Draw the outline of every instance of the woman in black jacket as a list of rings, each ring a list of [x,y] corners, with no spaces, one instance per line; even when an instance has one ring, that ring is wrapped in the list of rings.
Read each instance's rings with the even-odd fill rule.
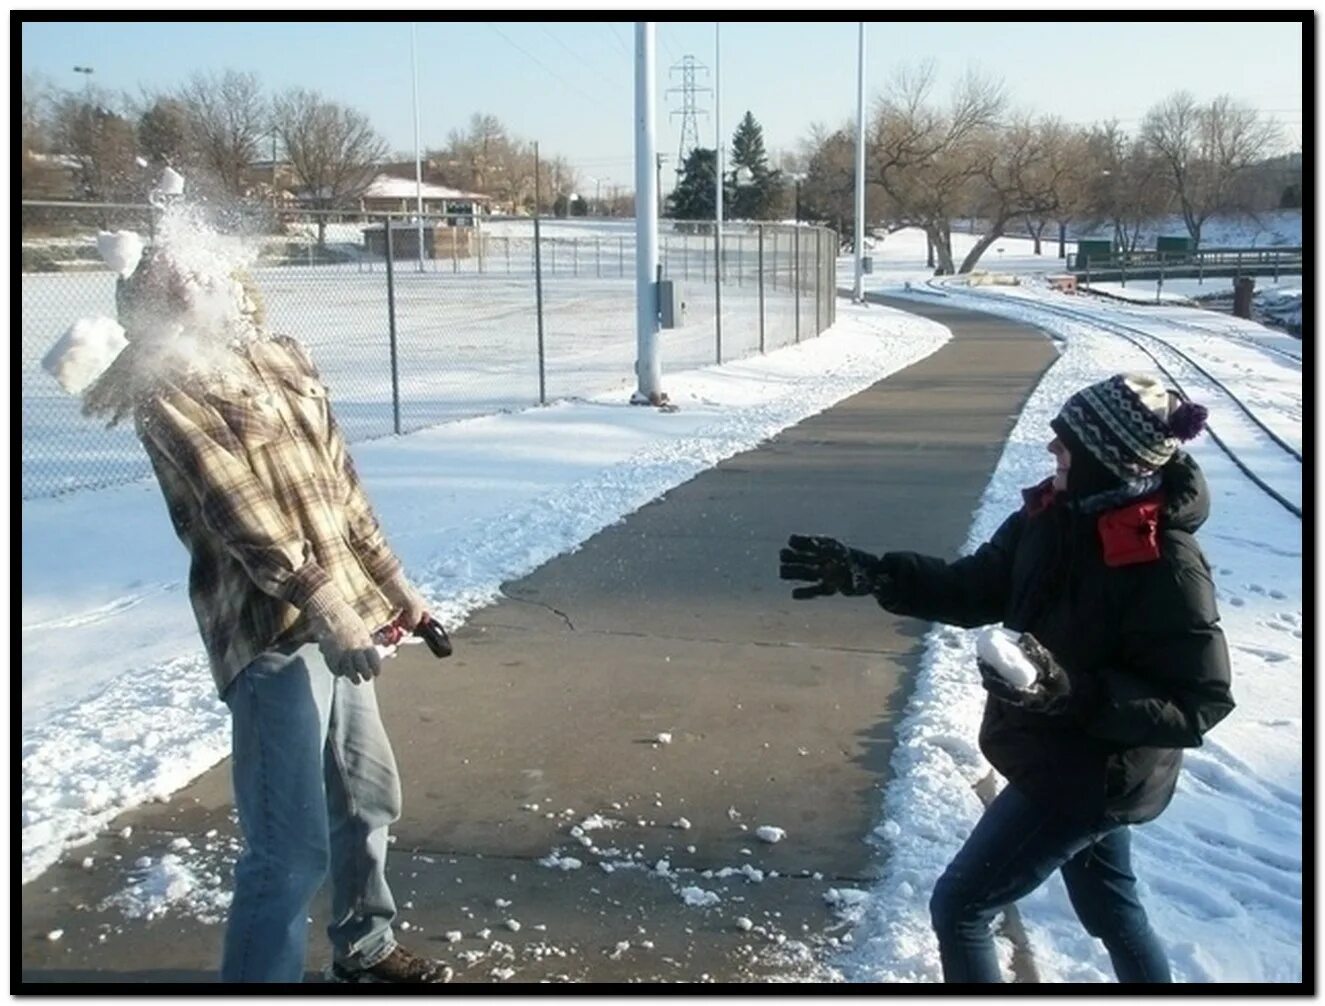
[[[1038,671],[1028,687],[1014,687],[995,669],[977,662],[988,696],[980,736],[981,751],[1008,782],[937,883],[930,905],[946,982],[999,982],[1001,977],[989,930],[995,915],[1061,869],[1070,900],[1087,931],[1104,942],[1120,982],[1171,982],[1168,961],[1137,897],[1128,825],[1155,819],[1172,799],[1184,747],[1200,746],[1204,734],[1232,710],[1229,664],[1208,565],[1193,535],[1209,514],[1209,493],[1200,469],[1177,445],[1202,430],[1206,413],[1145,375],[1120,374],[1073,394],[1053,422],[1056,474],[1023,494],[1025,503],[973,554],[951,562],[906,551],[871,556],[829,538],[793,535],[781,555],[781,577],[811,582],[792,596],[870,595],[893,613],[969,627],[998,623],[1020,634],[1020,649]]]

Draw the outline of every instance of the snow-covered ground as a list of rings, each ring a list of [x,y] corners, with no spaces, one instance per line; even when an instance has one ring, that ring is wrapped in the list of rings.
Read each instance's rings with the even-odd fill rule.
[[[877,306],[857,310],[842,304],[837,329],[802,346],[716,368],[668,373],[667,388],[683,410],[671,416],[625,406],[626,388],[538,409],[473,419],[355,448],[356,460],[408,569],[450,626],[495,597],[500,582],[527,572],[693,475],[929,354],[947,338],[936,326]],[[23,881],[125,807],[173,791],[225,755],[228,728],[224,706],[213,696],[184,593],[184,553],[174,539],[154,483],[23,503]],[[1214,514],[1200,537],[1213,567],[1232,657],[1237,708],[1187,760],[1175,802],[1160,820],[1135,830],[1135,860],[1144,898],[1182,982],[1293,982],[1302,976],[1302,524],[1266,498],[1203,437],[1192,445],[1215,494]],[[941,973],[925,905],[934,881],[980,813],[971,785],[988,770],[975,745],[983,694],[973,670],[973,633],[937,627],[929,634],[922,672],[906,711],[876,833],[885,879],[862,893],[838,890],[838,906],[859,919],[852,951],[835,962],[849,980],[937,982]],[[979,544],[1017,502],[1017,491],[1048,471],[1048,422],[1068,393],[1115,370],[1151,366],[1126,342],[1083,323],[1038,316],[1035,299],[1056,296],[1034,281],[1010,290],[951,292],[955,303],[1035,319],[1059,338],[1060,354],[1019,419],[973,521],[968,545]],[[1247,365],[1257,339],[1284,339],[1213,314],[1203,338],[1207,359],[1222,354],[1258,411],[1301,444],[1301,370],[1277,353]],[[1052,983],[1112,981],[1105,953],[1079,928],[1057,877],[1020,905],[1041,978]],[[926,278],[923,235],[902,231],[879,244],[867,289],[899,293]],[[994,268],[1031,274],[1056,271],[1057,259],[1030,255],[1030,242],[1008,239]],[[1147,330],[1191,343],[1192,331],[1170,325],[1180,307],[1155,310]],[[1145,310],[1077,298],[1073,306],[1087,311]],[[852,261],[842,259],[838,281],[850,287]],[[126,891],[130,903],[165,895]]]

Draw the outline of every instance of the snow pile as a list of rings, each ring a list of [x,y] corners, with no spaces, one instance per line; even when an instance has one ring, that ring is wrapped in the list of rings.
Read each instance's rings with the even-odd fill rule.
[[[979,659],[996,670],[1004,680],[1016,688],[1027,689],[1034,683],[1038,675],[1035,665],[1028,659],[1019,646],[1020,634],[997,625],[980,630],[976,635],[976,649]]]
[[[105,371],[127,344],[124,329],[114,320],[104,317],[92,317],[78,320],[63,334],[42,359],[41,367],[53,377],[68,394],[79,395]]]
[[[101,905],[102,910],[116,908],[129,918],[153,920],[172,912],[187,915],[208,924],[215,924],[224,921],[233,897],[232,891],[225,889],[220,871],[193,868],[177,853],[167,853],[154,862],[146,857],[137,864],[137,877],[128,888],[109,897]]]

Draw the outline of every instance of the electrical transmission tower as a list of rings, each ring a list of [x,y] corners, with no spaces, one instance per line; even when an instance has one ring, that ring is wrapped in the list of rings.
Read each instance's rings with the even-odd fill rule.
[[[696,70],[708,75],[709,69],[689,54],[670,68],[670,74],[674,75],[680,70],[682,82],[680,87],[669,88],[667,94],[678,93],[682,94],[682,108],[671,112],[672,116],[680,115],[682,120],[676,170],[678,175],[682,174],[687,151],[700,145],[697,116],[709,114],[707,110],[696,107],[696,95],[712,91],[711,87],[701,87],[696,84]]]

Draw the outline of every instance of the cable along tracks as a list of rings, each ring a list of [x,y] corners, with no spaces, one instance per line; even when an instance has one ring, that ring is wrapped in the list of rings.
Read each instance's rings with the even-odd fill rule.
[[[1018,298],[1011,302],[1067,320],[1091,326],[1123,338],[1145,353],[1182,397],[1200,402],[1210,410],[1210,419],[1205,432],[1241,471],[1264,492],[1289,512],[1301,520],[1301,450],[1288,442],[1268,426],[1230,388],[1184,351],[1148,332],[1115,319],[1026,298]],[[1222,337],[1226,334],[1187,325],[1207,336]],[[961,291],[976,301],[990,296]],[[1222,438],[1215,429],[1215,419],[1226,431]],[[1198,387],[1197,393],[1189,394],[1188,387]],[[1237,449],[1230,445],[1229,440],[1236,440]],[[1300,366],[1300,358],[1292,357]],[[1226,402],[1231,407],[1219,407]]]

